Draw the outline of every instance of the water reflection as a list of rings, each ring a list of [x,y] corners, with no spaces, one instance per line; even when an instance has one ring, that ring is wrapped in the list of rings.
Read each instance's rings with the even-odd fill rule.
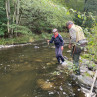
[[[47,42],[37,42],[30,45],[26,45],[21,47],[17,47],[6,49],[2,49],[4,50],[0,51],[0,97],[84,97],[84,95],[80,90],[80,89],[79,85],[75,83],[70,76],[67,75],[63,72],[62,72],[57,75],[52,75],[52,72],[56,71],[58,64],[56,64],[57,61],[55,57],[55,53],[54,48],[52,48],[45,43]],[[67,48],[65,48],[63,54],[68,57],[70,57],[67,51]],[[38,48],[34,47],[37,46]]]

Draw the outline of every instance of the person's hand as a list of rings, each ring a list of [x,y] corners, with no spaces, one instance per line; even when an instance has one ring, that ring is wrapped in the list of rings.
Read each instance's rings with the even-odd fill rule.
[[[62,52],[64,48],[63,47],[62,45],[61,48]]]
[[[71,49],[72,45],[71,43],[70,45],[69,43],[68,48]]]
[[[47,40],[48,44],[50,40]]]
[[[49,45],[49,41],[51,40],[47,40],[48,45]]]

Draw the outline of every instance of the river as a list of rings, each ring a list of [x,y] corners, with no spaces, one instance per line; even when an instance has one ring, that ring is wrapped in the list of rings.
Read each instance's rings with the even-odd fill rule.
[[[52,75],[53,72],[57,71],[58,66],[57,61],[55,57],[55,51],[53,47],[52,49],[52,45],[50,46],[49,47],[45,41],[37,41],[39,42],[35,42],[30,45],[20,46],[13,47],[0,50],[0,97],[85,97],[84,94],[83,92],[82,94],[80,87],[76,81],[71,77],[65,73],[61,73],[56,76]],[[63,53],[63,55],[68,57],[70,60],[70,53],[67,52],[67,47],[65,47]]]

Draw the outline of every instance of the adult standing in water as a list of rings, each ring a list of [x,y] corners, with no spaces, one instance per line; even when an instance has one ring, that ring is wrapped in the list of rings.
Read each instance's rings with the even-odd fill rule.
[[[75,67],[75,73],[78,75],[80,75],[79,59],[80,54],[87,42],[83,32],[83,30],[80,26],[76,25],[71,21],[69,21],[66,23],[66,27],[68,28],[70,36],[70,40],[68,48],[69,47],[70,50],[72,47],[72,53],[71,54],[73,59],[73,63]]]
[[[64,60],[62,53],[63,49],[63,47],[64,43],[61,35],[59,34],[57,29],[55,29],[57,28],[53,29],[52,33],[53,31],[53,35],[51,39],[52,40],[47,40],[48,43],[53,43],[54,41],[55,47],[55,51],[57,60],[59,64],[61,63],[60,60],[61,60],[63,64]]]

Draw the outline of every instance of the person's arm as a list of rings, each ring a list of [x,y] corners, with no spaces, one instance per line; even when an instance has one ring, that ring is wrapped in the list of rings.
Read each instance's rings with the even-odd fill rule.
[[[72,45],[71,40],[71,36],[70,38],[68,48],[71,49]]]
[[[71,49],[73,44],[74,43],[76,42],[76,31],[77,30],[73,29],[69,31],[70,35],[69,47],[68,45],[69,49]]]
[[[62,36],[61,35],[59,36],[61,43],[62,41],[61,46],[61,50],[65,49],[62,47],[64,46],[64,42]]]
[[[54,37],[52,37],[51,40],[47,40],[48,43],[53,43],[54,39]]]
[[[60,45],[63,46],[64,46],[64,42],[62,36],[60,35],[59,37],[62,44]]]
[[[49,43],[53,43],[54,39],[54,37],[52,37],[50,41],[49,42]]]

